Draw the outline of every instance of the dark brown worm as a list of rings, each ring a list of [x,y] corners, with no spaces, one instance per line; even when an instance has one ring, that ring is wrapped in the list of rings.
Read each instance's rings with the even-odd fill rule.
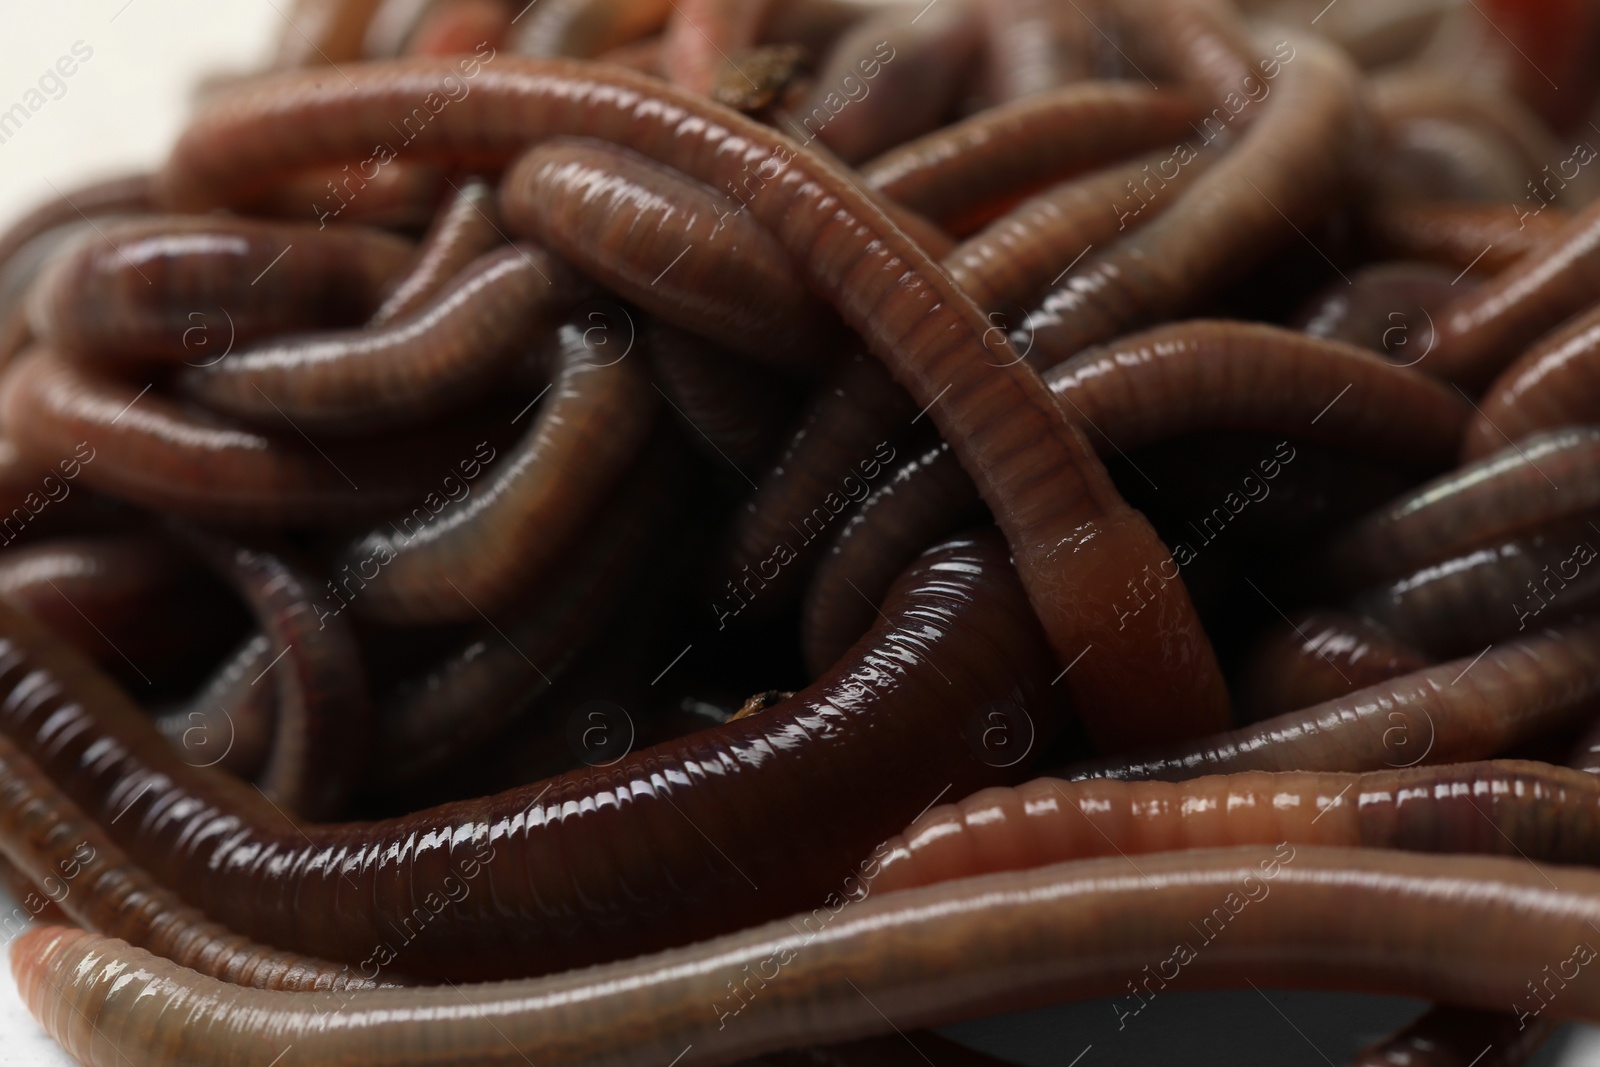
[[[1523,1020],[1514,1014],[1442,1005],[1433,1007],[1396,1034],[1363,1050],[1352,1062],[1352,1067],[1522,1067],[1557,1030],[1560,1022],[1542,1017]]]
[[[278,694],[272,747],[259,779],[263,794],[295,815],[314,820],[331,818],[338,813],[361,779],[372,731],[370,703],[361,661],[348,621],[322,608],[313,577],[280,555],[200,531],[186,530],[183,534],[205,561],[230,583],[249,606],[258,626],[272,640],[274,657],[252,684],[267,684],[269,669]]]
[[[1047,0],[979,0],[986,43],[985,70],[988,96],[997,104],[1023,99],[1101,75],[1097,55],[1104,47],[1090,15]],[[1095,19],[1105,17],[1101,4],[1089,4],[1089,9]]]
[[[876,894],[1000,872],[1035,868],[1082,858],[1258,844],[1327,845],[1431,852],[1518,855],[1535,862],[1586,864],[1600,843],[1600,780],[1578,771],[1527,761],[1487,762],[1364,772],[1244,772],[1202,777],[1177,783],[1040,778],[1015,787],[995,787],[929,810],[872,854],[878,871],[870,884]]]
[[[91,218],[147,212],[153,208],[153,175],[140,173],[107,179],[87,185],[76,187],[34,208],[12,223],[0,235],[0,269],[4,268],[24,246],[51,230],[80,222],[85,215]]]
[[[136,710],[77,656],[4,607],[3,685],[18,698],[0,704],[3,727],[91,816],[102,821],[133,859],[220,923],[277,945],[355,962],[396,939],[395,925],[421,908],[430,915],[397,951],[405,972],[466,978],[536,973],[683,942],[813,904],[837,884],[858,858],[947,788],[959,795],[1013,778],[1025,769],[1010,753],[991,753],[984,709],[1046,744],[1057,721],[1049,681],[1056,671],[996,537],[948,542],[920,561],[891,596],[879,626],[823,679],[771,711],[537,785],[376,823],[299,827],[179,758]],[[425,902],[448,876],[464,880],[470,892],[446,908]],[[787,843],[782,851],[760,847],[776,833]]]
[[[937,5],[918,17],[900,5],[863,19],[838,40],[817,72],[811,90],[793,112],[785,116],[781,126],[805,145],[818,140],[840,159],[855,165],[936,128],[950,114],[977,54],[981,39],[975,8],[966,0]]]
[[[1363,519],[1337,537],[1329,552],[1333,576],[1352,587],[1361,587],[1413,573],[1423,567],[1561,519],[1600,509],[1600,430],[1581,427],[1535,434],[1423,485]]]
[[[1581,520],[1554,524],[1530,536],[1487,547],[1429,566],[1408,577],[1362,594],[1352,604],[1353,611],[1378,623],[1401,640],[1437,658],[1475,652],[1493,642],[1524,633],[1530,625],[1547,625],[1589,608],[1600,594],[1600,567],[1588,566],[1600,559],[1600,530]]]
[[[656,443],[657,460],[647,459],[616,488],[612,499],[553,574],[537,585],[497,622],[491,620],[432,667],[400,682],[381,702],[368,783],[375,790],[393,790],[420,783],[516,722],[553,684],[617,604],[638,569],[648,538],[666,516],[665,498],[674,486],[667,445]]]
[[[503,160],[535,138],[576,134],[602,138],[679,167],[715,189],[759,177],[745,206],[783,242],[810,286],[834,305],[953,445],[1005,531],[1031,602],[1063,663],[1094,649],[1062,685],[1082,709],[1122,707],[1118,720],[1144,738],[1200,735],[1225,721],[1226,690],[1213,653],[1184,590],[1174,587],[1156,610],[1121,628],[1107,606],[1130,577],[1168,555],[1148,522],[1120,500],[1108,475],[1078,430],[970,300],[839,171],[762,126],[644,76],[614,68],[503,58],[478,70],[474,91],[420,132],[407,148],[420,156]],[[365,66],[349,90],[290,74],[230,97],[188,128],[164,174],[167,196],[193,207],[235,199],[286,170],[355,152],[388,135],[389,114],[452,77],[457,67],[415,60]],[[307,127],[324,131],[314,145],[302,135]]]
[[[1298,312],[1292,324],[1311,336],[1353,344],[1381,353],[1402,366],[1417,366],[1426,356],[1433,332],[1431,321],[1449,301],[1475,284],[1461,282],[1457,273],[1427,263],[1380,263],[1351,272],[1347,280],[1332,283]]]
[[[748,355],[779,364],[817,365],[834,327],[825,308],[810,294],[779,242],[736,200],[633,153],[598,143],[556,142],[532,150],[507,175],[502,191],[502,211],[512,232],[542,241],[588,276],[667,321]]]
[[[868,629],[896,574],[928,544],[980,519],[983,507],[948,444],[943,442],[895,467],[838,530],[811,580],[803,606],[802,639],[807,667],[813,677],[822,674]]]
[[[1258,721],[1326,702],[1426,667],[1429,660],[1370,622],[1336,612],[1320,611],[1300,616],[1261,640],[1245,669],[1237,704],[1248,721]]]
[[[541,58],[592,58],[632,43],[659,30],[672,12],[670,0],[544,0],[519,18],[510,43],[512,50],[522,55]]]
[[[419,247],[415,263],[368,322],[368,328],[380,327],[419,310],[431,300],[473,261],[505,241],[500,229],[495,187],[485,180],[474,178],[457,188],[448,204],[439,211]]]
[[[189,702],[156,715],[154,725],[193,765],[218,767],[246,781],[254,780],[265,766],[272,750],[279,703],[278,678],[269,673],[278,650],[267,633],[254,633],[223,661]]]
[[[31,297],[30,323],[36,336],[83,356],[123,366],[143,361],[205,363],[230,343],[243,345],[281,331],[349,326],[369,316],[394,278],[408,265],[413,255],[409,242],[377,231],[223,218],[161,216],[104,225],[56,258],[40,278]]]
[[[710,342],[655,319],[645,329],[653,379],[678,416],[688,424],[687,440],[719,463],[731,463],[739,473],[751,472],[771,457],[792,417],[789,383],[764,369]]]
[[[959,245],[943,259],[943,265],[957,283],[1005,329],[1025,329],[1025,307],[1037,299],[1083,254],[1151,221],[1173,204],[1178,194],[1222,155],[1218,152],[1197,153],[1183,166],[1177,163],[1174,149],[1166,148],[1062,183],[1020,204]]]
[[[549,365],[547,392],[519,442],[489,470],[486,481],[475,491],[468,478],[436,508],[422,500],[411,512],[359,538],[342,551],[339,570],[356,576],[356,589],[341,580],[359,615],[387,622],[476,621],[516,601],[553,566],[600,509],[649,436],[658,395],[649,387],[643,359],[591,345],[588,323],[581,318],[558,328]],[[495,457],[493,449],[461,464],[487,463]]]
[[[1600,627],[1591,624],[1544,630],[1465,657],[1399,677],[1337,699],[1188,744],[1068,767],[1065,777],[1175,780],[1247,770],[1360,771],[1487,759],[1511,745],[1535,739],[1588,720],[1600,710]]]
[[[1472,292],[1455,300],[1437,322],[1437,345],[1423,367],[1432,375],[1472,386],[1485,384],[1507,367],[1526,346],[1571,315],[1589,306],[1600,283],[1600,204],[1593,205],[1574,215],[1561,229],[1537,245],[1519,261]]]
[[[662,954],[530,982],[364,993],[343,1006],[335,1026],[323,1018],[335,998],[227,987],[119,942],[50,926],[28,932],[13,948],[13,970],[29,1010],[67,1051],[92,1067],[157,1067],[188,1062],[243,1067],[290,1044],[307,1063],[328,1064],[353,1056],[378,1067],[468,1063],[488,1065],[604,1063],[616,1067],[723,1064],[791,1045],[882,1034],[1073,998],[1116,996],[1119,1017],[1147,1003],[1129,989],[1156,992],[1154,972],[1176,965],[1186,988],[1311,986],[1430,996],[1477,1008],[1535,1003],[1523,984],[1559,968],[1562,983],[1549,1014],[1590,1019],[1600,1016],[1600,983],[1589,970],[1600,880],[1593,872],[1498,857],[1435,856],[1283,844],[1160,854],[1140,859],[1137,871],[1122,857],[1084,861],[876,896]],[[205,1026],[183,1025],[202,1010]]]
[[[771,0],[675,0],[663,34],[662,68],[667,79],[693,93],[708,94],[725,65],[732,66],[737,74],[737,65],[730,57],[757,44],[772,5]]]
[[[1535,214],[1530,210],[1521,219],[1502,204],[1384,201],[1366,207],[1362,217],[1366,233],[1380,254],[1396,258],[1428,260],[1482,277],[1497,275],[1562,228],[1571,216],[1557,208],[1546,207]]]
[[[394,976],[358,975],[349,966],[278,950],[237,935],[179,899],[132,862],[105,831],[86,815],[10,741],[0,736],[0,851],[27,877],[48,889],[60,886],[52,898],[72,920],[97,933],[121,939],[223,982],[282,990],[354,990],[401,984]]]
[[[176,390],[212,409],[254,425],[278,429],[286,419],[307,434],[357,434],[421,423],[458,410],[503,379],[514,361],[559,322],[560,317],[587,289],[560,262],[533,245],[520,244],[484,254],[462,271],[423,307],[382,327],[278,338],[236,351],[220,361],[184,371],[175,382]]]
[[[1343,56],[1322,44],[1297,39],[1279,66],[1279,81],[1257,80],[1258,92],[1240,111],[1260,111],[1233,149],[1179,194],[1171,208],[1126,238],[1086,257],[1029,312],[1026,329],[1033,342],[1029,358],[1045,367],[1144,323],[1178,315],[1288,242],[1326,213],[1348,191],[1354,163],[1367,148],[1367,123],[1358,75]],[[1175,159],[1181,164],[1207,148],[1180,144]],[[1206,142],[1227,127],[1208,121],[1201,136]]]
[[[1103,165],[1188,134],[1197,110],[1187,96],[1114,81],[1078,84],[994,108],[905,144],[865,164],[859,173],[866,182],[888,198],[959,232],[968,232],[1000,213],[1009,201],[1070,174]]]
[[[896,455],[896,441],[911,429],[918,412],[881,363],[862,352],[844,358],[822,384],[801,415],[785,449],[735,518],[728,558],[720,570],[714,607],[721,629],[728,619],[751,609],[752,617],[770,617],[791,606],[802,590],[820,549],[842,521],[843,512],[866,498]],[[915,549],[912,559],[931,539]]]
[[[287,423],[281,436],[268,436],[211,415],[183,407],[129,384],[101,377],[47,349],[34,349],[9,370],[0,387],[0,417],[28,459],[47,468],[77,456],[82,484],[150,508],[205,520],[276,525],[315,523],[397,509],[417,494],[415,474],[396,464],[396,445],[345,450],[301,444]],[[415,459],[420,446],[398,447]]]
[[[1576,317],[1532,345],[1496,378],[1478,405],[1476,416],[1467,428],[1462,445],[1462,459],[1472,461],[1504,448],[1508,440],[1518,441],[1537,431],[1600,422],[1600,308],[1594,308]]]

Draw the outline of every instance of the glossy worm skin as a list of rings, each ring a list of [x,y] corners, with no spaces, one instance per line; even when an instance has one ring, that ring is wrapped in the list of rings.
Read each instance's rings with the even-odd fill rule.
[[[1600,849],[1600,780],[1578,771],[1526,761],[1491,761],[1360,773],[1247,771],[1176,782],[1068,781],[1043,777],[1015,787],[994,787],[931,809],[873,853],[879,871],[870,883],[874,894],[1084,858],[1273,843],[1512,855],[1539,862],[1587,865]]]
[[[1296,38],[1275,82],[1259,81],[1261,96],[1243,102],[1241,113],[1259,111],[1233,149],[1175,197],[1177,203],[1132,234],[1085,257],[1030,310],[1025,326],[1032,345],[1029,358],[1043,367],[1060,362],[1089,345],[1105,341],[1146,322],[1180,314],[1289,240],[1323,214],[1349,190],[1353,163],[1366,150],[1368,125],[1358,74],[1341,54],[1321,43]],[[1211,146],[1183,143],[1176,148],[1169,167],[1176,169]],[[1201,141],[1209,142],[1226,126],[1211,118],[1201,129]]]
[[[437,510],[427,504],[358,538],[342,552],[336,571],[355,575],[356,589],[343,583],[358,614],[386,622],[476,621],[512,602],[549,569],[598,512],[649,436],[658,395],[647,385],[644,361],[590,346],[587,323],[579,318],[558,329],[548,388],[520,441],[487,472],[481,487],[456,479],[462,495],[451,494]],[[463,473],[495,458],[480,451],[461,461]]]
[[[283,435],[269,436],[95,373],[48,349],[33,349],[0,379],[0,421],[14,432],[27,457],[47,469],[67,460],[78,466],[82,484],[150,508],[203,520],[283,525],[346,519],[404,506],[417,493],[415,475],[396,463],[396,454],[427,452],[419,443],[377,448],[369,444],[345,451],[302,444],[286,423]]]
[[[449,284],[467,265],[503,242],[494,185],[476,177],[459,187],[447,205],[436,215],[419,247],[414,264],[367,323],[369,328],[382,326],[418,310]]]
[[[1478,404],[1479,410],[1466,431],[1461,450],[1463,461],[1474,461],[1503,448],[1507,440],[1518,441],[1537,431],[1600,421],[1600,309],[1590,309],[1536,342],[1499,375]]]
[[[779,364],[816,364],[832,318],[808,291],[779,242],[734,199],[652,161],[601,143],[557,142],[534,148],[505,177],[501,208],[512,231],[543,242],[607,288],[672,323],[748,355]]]
[[[1066,777],[1173,780],[1248,770],[1373,770],[1484,759],[1510,746],[1586,720],[1600,708],[1600,626],[1577,624],[1561,630],[1547,628],[1466,657],[1422,669],[1323,703],[1188,744],[1139,753],[1124,759],[1103,759],[1067,768]]]
[[[1427,667],[1428,659],[1369,621],[1338,612],[1320,611],[1294,618],[1289,625],[1261,640],[1245,669],[1238,706],[1250,722],[1298,711]]]
[[[1415,367],[1426,358],[1432,335],[1431,321],[1449,301],[1475,285],[1461,280],[1460,272],[1424,263],[1379,263],[1350,273],[1347,279],[1329,284],[1322,292],[1309,300],[1296,315],[1293,324],[1311,336],[1353,344],[1382,354],[1404,367]]]
[[[103,226],[85,235],[55,259],[34,286],[29,314],[35,336],[87,358],[122,366],[137,362],[206,363],[229,344],[246,344],[278,332],[352,325],[371,314],[394,278],[409,264],[413,254],[410,243],[379,231],[221,218],[158,216]],[[293,257],[290,270],[270,270],[279,257]]]
[[[30,696],[0,704],[1,727],[98,822],[127,811],[107,829],[135,860],[209,916],[248,936],[361,965],[386,945],[408,974],[493,977],[550,971],[694,939],[815,903],[850,872],[850,865],[947,787],[959,794],[1014,778],[1023,770],[988,751],[975,708],[1031,725],[1044,745],[1056,720],[1051,659],[995,537],[947,542],[919,561],[885,604],[884,620],[823,678],[776,709],[535,785],[375,823],[296,827],[260,799],[182,762],[141,715],[78,658],[19,617],[5,618],[4,687]],[[776,833],[788,844],[781,854],[759,847]]]
[[[970,229],[999,213],[995,207],[1072,173],[1099,166],[1188,134],[1195,105],[1182,94],[1115,82],[1095,82],[1076,85],[997,107],[904,144],[865,164],[859,171],[868,184],[894,201],[956,230]]]
[[[1092,78],[1096,73],[1096,52],[1101,40],[1093,25],[1094,16],[1103,16],[1100,4],[1090,5],[1088,14],[1045,0],[980,0],[978,6],[983,13],[988,91],[996,104],[1023,99]]]
[[[150,210],[153,205],[153,176],[145,172],[115,177],[76,187],[37,206],[9,225],[0,235],[0,269],[4,268],[21,249],[36,238],[63,225],[75,224],[85,215],[92,218],[110,215],[137,214]]]
[[[662,62],[663,72],[670,81],[696,94],[707,94],[725,64],[737,64],[732,57],[756,44],[772,4],[771,0],[675,0],[664,31]]]
[[[1600,430],[1576,427],[1536,434],[1423,485],[1364,518],[1336,538],[1328,554],[1334,575],[1353,587],[1410,574],[1431,563],[1435,563],[1556,520],[1600,508],[1600,484],[1596,464],[1600,451]]]
[[[1363,217],[1369,238],[1382,253],[1401,259],[1420,259],[1440,263],[1460,272],[1471,268],[1475,275],[1495,276],[1561,229],[1570,216],[1559,208],[1549,207],[1519,216],[1505,210],[1504,204],[1450,203],[1387,201],[1369,206]]]
[[[1226,691],[1216,660],[1185,592],[1175,586],[1157,609],[1120,628],[1106,606],[1131,576],[1168,555],[1148,522],[1121,501],[1103,466],[1039,381],[964,294],[838,170],[742,116],[624,70],[503,58],[479,70],[474,90],[422,130],[408,148],[420,155],[510,156],[535,138],[577,134],[598,137],[672,164],[715,189],[757,178],[745,204],[778,237],[813,289],[830,301],[953,445],[1006,534],[1031,603],[1062,662],[1072,662],[1088,644],[1107,654],[1086,657],[1061,684],[1081,709],[1125,708],[1116,718],[1141,739],[1200,735],[1225,721]],[[231,97],[188,127],[164,173],[166,196],[195,207],[237,197],[286,170],[360,151],[385,133],[393,109],[441,85],[451,66],[415,60],[366,66],[351,89],[290,75]],[[307,127],[324,131],[313,143],[302,135]]]
[[[510,44],[513,51],[526,56],[544,58],[593,58],[653,34],[663,26],[672,12],[670,0],[544,0],[517,21]]]
[[[13,948],[13,969],[30,1011],[63,1047],[90,1067],[190,1064],[247,1065],[290,1044],[310,1063],[333,1063],[348,1055],[385,1067],[459,1063],[601,1064],[622,1067],[670,1062],[709,1066],[800,1043],[856,1038],[1073,998],[1120,995],[1119,1015],[1145,1003],[1126,990],[1173,959],[1188,987],[1316,987],[1412,994],[1500,1010],[1529,997],[1523,983],[1552,962],[1588,960],[1600,878],[1590,872],[1498,857],[1427,856],[1286,844],[1155,854],[1132,869],[1122,856],[995,875],[867,898],[824,920],[802,915],[660,955],[532,982],[363,994],[342,1005],[332,997],[230,988],[115,941],[54,927],[30,931]],[[1600,1014],[1600,981],[1576,964],[1550,1008],[1557,1016],[1593,1018]],[[318,1021],[338,1007],[337,1026]],[[182,1026],[196,1012],[207,1025]]]
[[[272,749],[279,699],[278,680],[266,674],[279,650],[267,634],[258,632],[251,635],[219,665],[189,702],[156,715],[154,725],[192,764],[218,767],[244,780],[254,780],[266,763]]]
[[[71,800],[6,738],[0,737],[0,851],[26,876],[45,889],[72,920],[97,933],[117,937],[221,981],[264,988],[305,991],[373,988],[376,983],[353,973],[348,966],[258,945],[210,920],[137,867],[98,824],[87,817]]]
[[[538,248],[521,244],[484,254],[458,274],[429,303],[383,327],[279,338],[237,351],[214,363],[184,371],[175,384],[176,390],[216,411],[253,425],[277,429],[287,419],[307,433],[355,434],[420,423],[460,408],[493,386],[538,335],[549,331],[585,289],[561,264]]]

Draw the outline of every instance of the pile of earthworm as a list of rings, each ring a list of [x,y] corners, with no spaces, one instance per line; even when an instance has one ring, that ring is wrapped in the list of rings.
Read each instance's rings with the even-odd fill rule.
[[[1114,1028],[1151,1025],[1176,991],[1228,987],[1345,989],[1423,997],[1438,1004],[1361,1063],[1521,1064],[1562,1021],[1600,1015],[1600,532],[1600,6],[1587,0],[1240,3],[1194,0],[311,0],[289,9],[271,71],[212,77],[159,171],[65,190],[0,237],[0,866],[19,903],[0,925],[27,1008],[84,1065],[993,1064],[924,1028],[1076,998],[1103,997]]]

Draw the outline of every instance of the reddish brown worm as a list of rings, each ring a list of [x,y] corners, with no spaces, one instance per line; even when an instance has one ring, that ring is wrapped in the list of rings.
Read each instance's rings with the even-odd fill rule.
[[[1183,987],[1316,987],[1426,996],[1494,1010],[1533,1001],[1525,985],[1559,969],[1561,986],[1547,1009],[1553,1017],[1600,1017],[1600,980],[1589,975],[1600,875],[1502,857],[1442,856],[1284,844],[1155,854],[1132,868],[1123,856],[1089,860],[870,897],[661,954],[539,980],[469,987],[366,992],[343,1005],[333,1026],[324,1017],[336,998],[225,986],[118,941],[52,926],[29,931],[12,948],[13,971],[30,1011],[68,1052],[92,1067],[209,1063],[242,1067],[289,1045],[309,1063],[332,1063],[351,1056],[379,1065],[577,1063],[715,1065],[793,1045],[882,1034],[1073,998],[1117,996],[1118,1015],[1138,1009],[1148,994],[1183,975]],[[202,1009],[206,1026],[184,1025]]]
[[[0,383],[0,417],[26,458],[47,468],[76,456],[82,484],[149,508],[204,520],[280,525],[325,522],[403,507],[418,491],[415,473],[397,467],[396,450],[418,456],[420,442],[342,450],[303,444],[286,422],[282,435],[268,436],[92,372],[47,349],[35,349],[21,358]]]
[[[1097,53],[1105,47],[1091,19],[1105,16],[1100,4],[1089,4],[1089,14],[1043,0],[979,0],[986,46],[985,66],[987,95],[998,104],[1033,96],[1108,73],[1098,70]]]
[[[35,336],[85,357],[122,365],[143,361],[199,364],[214,361],[229,343],[245,344],[285,330],[349,326],[371,315],[391,281],[408,265],[413,255],[409,242],[377,231],[212,217],[160,216],[100,226],[55,258],[38,281],[31,296],[30,320]]]
[[[510,43],[512,50],[522,55],[543,58],[594,58],[653,34],[663,26],[672,12],[670,0],[546,0],[517,20]]]
[[[1427,565],[1445,560],[1563,518],[1578,516],[1600,507],[1600,480],[1594,475],[1600,452],[1600,430],[1578,427],[1535,434],[1423,485],[1369,515],[1336,537],[1328,553],[1332,575],[1350,587],[1358,588],[1413,573]]]
[[[38,237],[59,227],[78,223],[85,216],[93,218],[111,215],[139,214],[153,209],[153,175],[140,173],[116,177],[77,187],[32,209],[0,233],[0,268],[4,267],[23,247]]]
[[[29,879],[44,888],[70,919],[99,934],[121,939],[223,982],[283,990],[351,990],[401,984],[394,975],[360,975],[346,965],[278,950],[237,935],[185,903],[131,861],[101,826],[89,818],[10,741],[0,736],[0,853]]]
[[[1247,770],[1373,770],[1488,758],[1513,744],[1541,737],[1592,718],[1600,707],[1600,626],[1576,624],[1566,629],[1543,629],[1468,656],[1404,675],[1333,700],[1192,743],[1143,752],[1124,759],[1103,759],[1067,768],[1066,777],[1175,780]]]
[[[1559,208],[1545,207],[1535,213],[1531,208],[1520,218],[1503,204],[1441,203],[1409,201],[1381,201],[1367,207],[1362,216],[1365,232],[1377,251],[1392,258],[1426,260],[1485,278],[1499,273],[1560,230],[1571,216]]]
[[[658,395],[649,387],[643,358],[591,344],[588,320],[579,317],[556,330],[545,396],[518,443],[490,469],[480,488],[458,479],[459,497],[453,488],[437,508],[428,502],[355,540],[343,550],[337,569],[359,615],[387,622],[476,621],[516,601],[559,560],[583,529],[589,525],[649,437]],[[495,459],[493,449],[461,464]]]
[[[1219,118],[1230,113],[1247,125],[1257,119],[1242,102],[1252,96],[1278,69],[1270,57],[1259,59],[1249,33],[1232,5],[1216,0],[1139,0],[1118,10],[1134,50],[1158,73],[1196,89],[1214,110],[1209,113]]]
[[[307,434],[356,434],[421,423],[460,409],[503,379],[514,361],[541,335],[549,332],[587,289],[557,260],[533,245],[519,244],[483,254],[419,309],[382,327],[281,337],[237,350],[218,362],[184,371],[175,381],[174,389],[213,410],[255,426],[280,428],[286,419]]]
[[[936,128],[950,115],[976,57],[982,40],[976,8],[967,0],[932,7],[920,17],[901,4],[865,18],[842,35],[818,70],[809,93],[781,124],[803,144],[819,141],[845,163],[858,164]]]
[[[216,766],[245,781],[254,780],[267,762],[272,750],[279,698],[278,679],[270,672],[279,650],[267,633],[253,633],[224,660],[189,701],[158,714],[153,720],[157,728],[188,761],[199,766]]]
[[[1009,751],[993,751],[989,714],[1047,744],[1056,721],[1052,661],[996,537],[946,542],[919,562],[891,596],[878,627],[823,679],[771,711],[522,789],[374,823],[297,827],[253,797],[184,762],[137,711],[77,655],[4,606],[3,687],[32,696],[0,703],[1,727],[154,877],[230,928],[273,944],[355,963],[392,942],[406,972],[464,979],[548,971],[680,943],[812,904],[834,888],[858,858],[947,788],[957,794],[1015,778],[1024,768]],[[431,916],[401,945],[393,928],[420,908]],[[447,878],[467,886],[459,901],[429,903]],[[776,832],[788,843],[778,852],[762,847]]]
[[[1297,40],[1275,81],[1258,80],[1257,103],[1246,99],[1243,111],[1260,111],[1233,149],[1177,196],[1171,208],[1128,236],[1085,257],[1028,312],[1029,359],[1046,367],[1149,321],[1177,316],[1249,268],[1322,216],[1348,192],[1353,163],[1365,153],[1367,124],[1358,73],[1342,55],[1326,45]],[[1175,159],[1180,165],[1208,148],[1180,144]],[[1203,141],[1216,135],[1212,124],[1202,128]]]
[[[942,443],[906,459],[877,485],[836,532],[826,554],[819,561],[806,593],[802,618],[802,641],[807,667],[813,677],[820,675],[870,628],[876,611],[898,572],[928,544],[982,519],[982,505],[947,443]]]
[[[741,473],[752,470],[769,459],[779,444],[785,426],[792,421],[790,387],[781,377],[710,342],[655,319],[645,329],[653,381],[688,428],[687,440],[718,463],[730,463]]]
[[[1537,431],[1600,421],[1600,307],[1583,313],[1537,341],[1498,376],[1483,397],[1462,441],[1462,457],[1469,461],[1479,459]]]
[[[1371,622],[1338,612],[1320,611],[1302,615],[1262,639],[1252,653],[1241,683],[1238,704],[1247,721],[1258,721],[1322,703],[1427,667],[1428,659]]]
[[[1586,864],[1600,838],[1600,779],[1582,772],[1535,762],[1510,760],[1364,772],[1243,772],[1202,777],[1176,783],[1040,778],[1015,787],[994,787],[930,810],[873,852],[872,893],[890,892],[993,873],[1034,868],[1083,858],[1259,844],[1326,845],[1433,852],[1517,855],[1538,862]]]
[[[279,69],[336,64],[360,59],[367,28],[382,0],[297,0],[289,14],[285,16],[285,24],[278,38],[278,48],[272,63],[272,68]]]
[[[1503,370],[1530,343],[1568,317],[1592,304],[1595,287],[1600,284],[1600,203],[1584,209],[1518,261],[1473,292],[1453,301],[1436,323],[1437,344],[1422,368],[1435,376],[1470,385],[1483,385]]]
[[[826,309],[810,293],[779,242],[734,197],[712,189],[662,165],[617,148],[598,143],[556,142],[533,149],[508,173],[502,188],[502,209],[511,231],[544,242],[586,275],[665,320],[745,354],[780,364],[817,365],[834,326]]]
[[[503,44],[516,14],[509,5],[499,0],[448,0],[435,4],[425,13],[405,45],[405,55],[444,56],[472,53],[477,47],[497,48]]]
[[[662,60],[663,73],[672,82],[695,94],[707,95],[725,65],[731,65],[737,74],[737,63],[732,57],[756,44],[773,5],[769,0],[675,0],[664,30]]]
[[[840,171],[757,123],[644,76],[614,68],[504,57],[478,70],[473,91],[419,132],[407,149],[426,158],[505,159],[539,137],[595,136],[676,166],[715,189],[746,184],[749,211],[781,240],[813,289],[830,301],[955,447],[1007,536],[1031,603],[1063,664],[1095,648],[1062,684],[1082,709],[1121,707],[1118,718],[1145,738],[1200,735],[1225,721],[1226,689],[1212,651],[1185,592],[1175,588],[1159,608],[1120,628],[1106,609],[1130,577],[1168,556],[1148,522],[1126,506],[1082,435],[969,298]],[[458,69],[436,60],[367,65],[343,88],[289,74],[229,96],[189,126],[163,175],[166,196],[193,209],[237,198],[284,171],[357,153],[391,133],[388,117]],[[325,131],[314,143],[302,135],[307,127]]]
[[[864,181],[890,199],[960,233],[969,232],[1001,213],[1012,199],[1073,173],[1100,166],[1189,134],[1196,109],[1187,95],[1116,82],[1094,82],[1075,85],[993,108],[895,148],[861,167]]]
[[[472,262],[505,241],[501,231],[494,185],[475,177],[457,188],[449,202],[436,215],[419,247],[414,264],[367,323],[369,328],[382,326],[420,310]]]
[[[249,214],[295,222],[315,222],[319,228],[359,226],[414,231],[428,226],[449,191],[447,170],[429,163],[410,163],[398,158],[374,169],[370,158],[365,164],[351,163],[313,167],[286,178],[281,184],[240,208]]]

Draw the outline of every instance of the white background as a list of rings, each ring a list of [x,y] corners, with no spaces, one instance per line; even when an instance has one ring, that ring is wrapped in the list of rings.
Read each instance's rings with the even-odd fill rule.
[[[291,0],[0,0],[0,112],[17,102],[78,40],[93,48],[93,56],[68,80],[65,95],[48,101],[0,150],[0,225],[54,194],[50,182],[64,190],[95,177],[158,165],[185,118],[190,87],[205,74],[263,62]],[[1417,1010],[1416,1005],[1364,997],[1249,991],[1235,994],[1168,995],[1118,1033],[1110,1004],[1096,1002],[960,1027],[952,1031],[969,1042],[1032,1064],[1065,1067],[1082,1052],[1077,1067],[1163,1063],[1343,1067],[1351,1052]],[[8,968],[0,967],[0,1067],[71,1063],[33,1024],[17,997]],[[1570,1041],[1558,1061],[1548,1049],[1541,1062],[1600,1065],[1600,1030],[1585,1030]]]

